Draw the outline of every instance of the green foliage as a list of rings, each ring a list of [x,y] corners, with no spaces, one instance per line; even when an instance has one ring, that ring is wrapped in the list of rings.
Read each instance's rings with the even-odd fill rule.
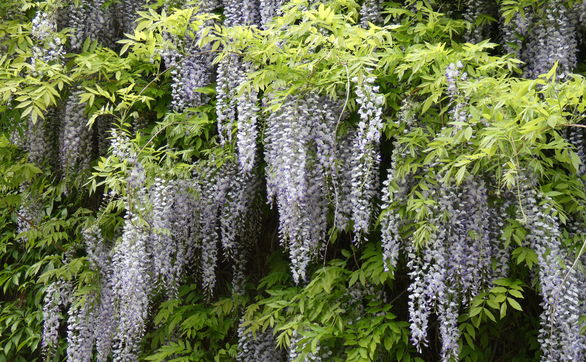
[[[245,304],[246,300],[239,296],[223,298],[210,305],[203,300],[195,285],[185,285],[180,291],[178,299],[169,300],[162,303],[154,319],[154,324],[158,327],[146,338],[150,343],[151,354],[144,358],[149,361],[191,361],[195,360],[220,361],[236,358],[236,346],[234,339],[239,318],[240,310]],[[169,336],[176,336],[170,340]]]
[[[332,259],[327,266],[317,269],[310,282],[304,287],[290,287],[287,279],[287,263],[283,260],[273,259],[273,271],[260,281],[259,286],[261,290],[256,302],[248,306],[244,315],[244,326],[253,333],[272,328],[277,335],[277,343],[282,349],[290,345],[294,330],[299,336],[300,353],[296,360],[303,361],[311,353],[315,354],[318,347],[335,351],[330,360],[364,361],[377,358],[405,360],[418,360],[408,342],[408,323],[398,320],[396,315],[391,312],[393,304],[388,302],[384,292],[377,293],[372,291],[381,291],[384,286],[391,286],[391,274],[383,269],[381,252],[370,244],[365,246],[364,252],[360,258],[360,267],[353,271],[352,263],[355,259],[353,254],[345,251],[346,259]]]
[[[100,119],[110,118],[118,131],[129,138],[130,148],[146,171],[146,187],[151,187],[156,177],[185,178],[211,159],[216,165],[234,156],[234,145],[218,146],[214,102],[178,113],[169,110],[173,67],[165,69],[160,52],[171,49],[184,56],[193,50],[168,41],[167,34],[182,40],[199,36],[198,45],[215,55],[215,63],[235,54],[254,66],[245,83],[236,91],[239,95],[254,91],[273,96],[262,112],[263,119],[279,108],[286,96],[317,92],[339,100],[350,117],[338,123],[337,132],[343,134],[358,123],[357,104],[350,84],[354,78],[376,77],[385,100],[385,152],[392,140],[405,156],[395,165],[398,179],[414,178],[406,196],[382,212],[395,212],[401,219],[400,235],[417,246],[426,246],[437,227],[430,218],[437,201],[430,191],[437,185],[458,185],[475,175],[496,183],[494,199],[506,191],[520,197],[519,180],[527,172],[537,175],[537,188],[551,199],[552,213],[564,223],[583,214],[586,195],[578,174],[580,158],[564,136],[566,129],[580,126],[585,109],[586,80],[577,73],[560,82],[555,69],[535,80],[519,78],[521,62],[507,55],[498,55],[499,47],[488,40],[473,45],[460,41],[469,24],[448,16],[432,1],[407,1],[412,6],[386,1],[387,26],[359,25],[359,1],[335,0],[311,5],[305,0],[293,0],[286,5],[284,13],[265,28],[218,26],[219,14],[198,14],[195,8],[163,9],[157,1],[140,14],[135,31],[119,41],[115,50],[87,40],[79,54],[69,54],[63,64],[40,64],[36,70],[31,68],[32,45],[30,20],[36,7],[60,6],[60,2],[8,1],[0,3],[0,257],[0,361],[39,360],[44,285],[56,280],[72,281],[78,297],[100,285],[99,276],[89,267],[80,234],[83,227],[97,222],[110,244],[118,239],[125,215],[123,198],[128,195],[129,160],[107,153],[92,161],[92,177],[62,178],[47,165],[32,165],[11,138],[28,122],[43,119],[51,108],[60,107],[71,90],[80,88],[90,127],[96,127]],[[253,334],[273,330],[279,349],[289,348],[296,332],[300,362],[322,347],[333,351],[332,361],[361,361],[374,360],[421,361],[438,357],[418,353],[410,343],[404,263],[386,273],[376,237],[359,249],[350,246],[348,235],[332,229],[332,240],[307,284],[294,286],[289,276],[289,263],[278,252],[271,257],[269,271],[263,263],[274,243],[272,239],[257,247],[246,296],[231,294],[222,279],[221,292],[215,300],[205,300],[192,275],[185,277],[177,299],[153,298],[153,322],[144,341],[142,359],[150,361],[223,361],[236,359],[239,324]],[[521,207],[517,219],[509,211],[501,239],[512,251],[514,279],[502,279],[473,298],[459,322],[463,361],[483,361],[493,357],[531,359],[538,348],[536,335],[538,310],[535,283],[528,275],[539,263],[536,251],[526,246],[526,221]],[[508,1],[499,1],[506,22],[540,4],[540,0]],[[460,61],[468,78],[457,81],[461,93],[450,99],[445,68]],[[512,330],[519,331],[514,344],[524,346],[520,351],[501,350],[494,342]],[[414,103],[409,115],[417,122],[409,129],[396,121],[402,100]],[[18,210],[32,200],[40,207],[41,220],[29,220]],[[465,104],[468,116],[465,121],[454,121],[449,112],[457,102]],[[583,239],[566,236],[564,243],[580,257]],[[195,91],[214,95],[214,84]],[[68,28],[56,35],[65,41],[70,36]],[[29,225],[22,233],[18,228],[19,222]]]
[[[531,331],[533,322],[524,311],[524,307],[531,306],[524,303],[525,293],[522,282],[518,280],[502,279],[496,281],[491,289],[476,296],[471,302],[466,315],[461,316],[459,326],[463,340],[463,346],[462,361],[481,361],[488,358],[495,348],[501,348],[504,356],[518,360],[531,360],[531,357],[539,347],[536,338],[535,331]],[[490,346],[489,339],[500,338],[500,335],[504,338],[497,343],[502,343],[501,347]],[[504,333],[508,328],[515,328],[519,333],[514,336]],[[519,339],[525,341],[525,345],[511,348],[509,347],[517,344]]]

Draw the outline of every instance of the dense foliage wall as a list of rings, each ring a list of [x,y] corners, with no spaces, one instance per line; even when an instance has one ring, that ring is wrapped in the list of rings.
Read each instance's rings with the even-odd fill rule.
[[[0,261],[0,361],[68,360],[73,361],[283,361],[397,361],[527,361],[580,361],[586,357],[585,161],[584,125],[586,81],[583,76],[586,4],[580,1],[529,0],[397,1],[365,0],[75,0],[5,0],[0,3]]]

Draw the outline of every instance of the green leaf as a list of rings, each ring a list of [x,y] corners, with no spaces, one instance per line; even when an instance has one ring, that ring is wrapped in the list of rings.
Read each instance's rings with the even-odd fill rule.
[[[494,316],[491,311],[485,308],[483,310],[485,315],[494,322],[496,322],[496,320]]]
[[[515,299],[511,298],[507,298],[508,303],[515,309],[519,311],[522,311],[522,307],[521,306]]]
[[[470,310],[469,317],[473,317],[477,315],[482,312],[483,308],[484,307],[475,307]]]
[[[500,306],[500,318],[503,319],[506,315],[507,308],[507,304],[506,303],[502,303]]]
[[[514,289],[511,289],[507,292],[511,295],[517,298],[523,299],[524,298],[523,294],[519,291]]]

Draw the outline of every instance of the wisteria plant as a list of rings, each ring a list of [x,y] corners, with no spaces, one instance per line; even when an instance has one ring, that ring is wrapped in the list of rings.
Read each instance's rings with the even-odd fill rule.
[[[546,361],[579,361],[586,358],[586,217],[584,118],[586,113],[584,63],[586,5],[581,1],[527,0],[414,0],[392,1],[366,0],[7,0],[0,3],[0,261],[0,361],[168,361],[427,361],[541,360]]]

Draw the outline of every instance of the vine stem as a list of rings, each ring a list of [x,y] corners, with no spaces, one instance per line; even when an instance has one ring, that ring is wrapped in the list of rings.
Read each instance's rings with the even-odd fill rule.
[[[564,123],[566,124],[562,124],[562,126],[569,127],[573,127],[586,128],[586,125],[571,123]]]
[[[29,219],[25,217],[17,211],[15,210],[13,210],[13,211],[18,218],[26,222],[27,223],[33,228],[38,230],[38,226],[30,220]]]
[[[575,268],[580,257],[583,253],[585,248],[586,248],[586,238],[585,238],[579,251],[572,264],[564,277],[564,278],[562,281],[562,285],[564,284],[572,270]]]
[[[36,230],[40,230],[37,224],[33,223],[30,219],[27,218],[17,211],[18,210],[13,209],[14,214],[21,220],[22,220],[28,224],[29,224],[29,226]],[[66,250],[63,246],[55,242],[55,243],[52,244],[58,249],[63,252],[67,251]]]

